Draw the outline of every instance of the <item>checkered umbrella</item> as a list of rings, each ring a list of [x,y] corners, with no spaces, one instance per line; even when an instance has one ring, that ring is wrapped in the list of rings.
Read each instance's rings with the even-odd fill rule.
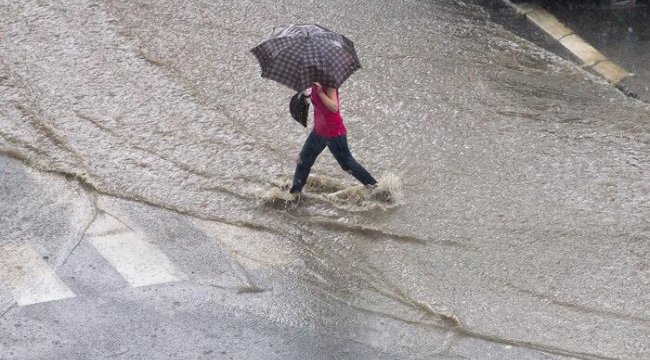
[[[289,25],[273,29],[272,34],[250,51],[255,55],[261,66],[262,72],[262,77],[272,79],[297,91],[302,91],[311,86],[313,82],[318,82],[327,87],[337,88],[355,71],[361,67],[352,42],[342,35],[331,31],[318,25]]]

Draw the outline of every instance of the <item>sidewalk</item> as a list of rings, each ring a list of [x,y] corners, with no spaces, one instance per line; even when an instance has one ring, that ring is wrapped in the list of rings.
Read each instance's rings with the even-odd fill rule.
[[[650,103],[650,10],[646,8],[639,8],[628,10],[586,9],[570,9],[558,4],[541,5],[539,1],[513,2],[506,0],[506,3],[564,48],[560,51],[555,44],[547,44],[543,46],[562,56],[572,58],[585,68],[597,74],[630,96],[636,97]],[[531,41],[536,41],[534,35]]]
[[[567,10],[556,7],[550,8],[551,12],[610,59],[632,73],[634,75],[623,80],[619,85],[625,90],[635,94],[643,101],[650,102],[650,8],[640,8],[629,10],[605,10],[589,9]]]

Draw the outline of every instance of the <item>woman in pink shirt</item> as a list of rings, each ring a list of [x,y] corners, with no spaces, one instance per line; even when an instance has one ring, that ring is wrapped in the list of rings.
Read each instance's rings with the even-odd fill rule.
[[[372,188],[376,187],[377,181],[369,174],[367,170],[354,159],[347,144],[347,131],[339,110],[339,98],[338,89],[325,87],[318,83],[314,83],[311,90],[311,100],[314,107],[314,127],[307,139],[300,153],[290,193],[298,193],[302,191],[308,177],[310,170],[316,159],[325,147],[329,149],[343,170],[351,174],[364,185]]]

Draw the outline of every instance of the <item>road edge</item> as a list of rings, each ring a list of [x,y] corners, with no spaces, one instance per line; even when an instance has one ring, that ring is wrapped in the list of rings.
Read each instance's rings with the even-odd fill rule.
[[[510,0],[502,0],[505,4],[514,9],[517,13],[526,17],[528,21],[534,24],[560,44],[582,62],[582,67],[592,71],[599,75],[612,85],[613,85],[625,92],[619,83],[634,75],[609,59],[559,20],[559,19],[545,9],[537,1],[529,1],[518,3],[514,3]]]

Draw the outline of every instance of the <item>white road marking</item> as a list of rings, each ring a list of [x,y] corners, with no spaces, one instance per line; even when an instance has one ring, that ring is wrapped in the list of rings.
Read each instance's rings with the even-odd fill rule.
[[[203,229],[205,233],[214,238],[230,255],[235,257],[247,266],[248,270],[254,270],[271,267],[279,267],[289,265],[297,265],[302,263],[302,260],[296,255],[297,251],[291,242],[276,235],[264,232],[218,222],[214,221],[195,220],[195,223]]]
[[[93,237],[102,236],[108,234],[123,232],[130,232],[131,230],[128,226],[119,220],[103,211],[99,211],[95,219],[89,228],[86,230],[85,235],[87,237],[91,236]]]
[[[0,247],[0,283],[12,296],[19,306],[34,304],[67,298],[76,296],[68,287],[55,273],[42,258],[40,255],[29,246],[25,245],[5,245]]]
[[[136,287],[182,280],[180,275],[166,255],[153,244],[145,240],[142,235],[130,229],[118,220],[107,214],[101,213],[88,230],[86,237],[88,241],[120,274],[131,286]]]

